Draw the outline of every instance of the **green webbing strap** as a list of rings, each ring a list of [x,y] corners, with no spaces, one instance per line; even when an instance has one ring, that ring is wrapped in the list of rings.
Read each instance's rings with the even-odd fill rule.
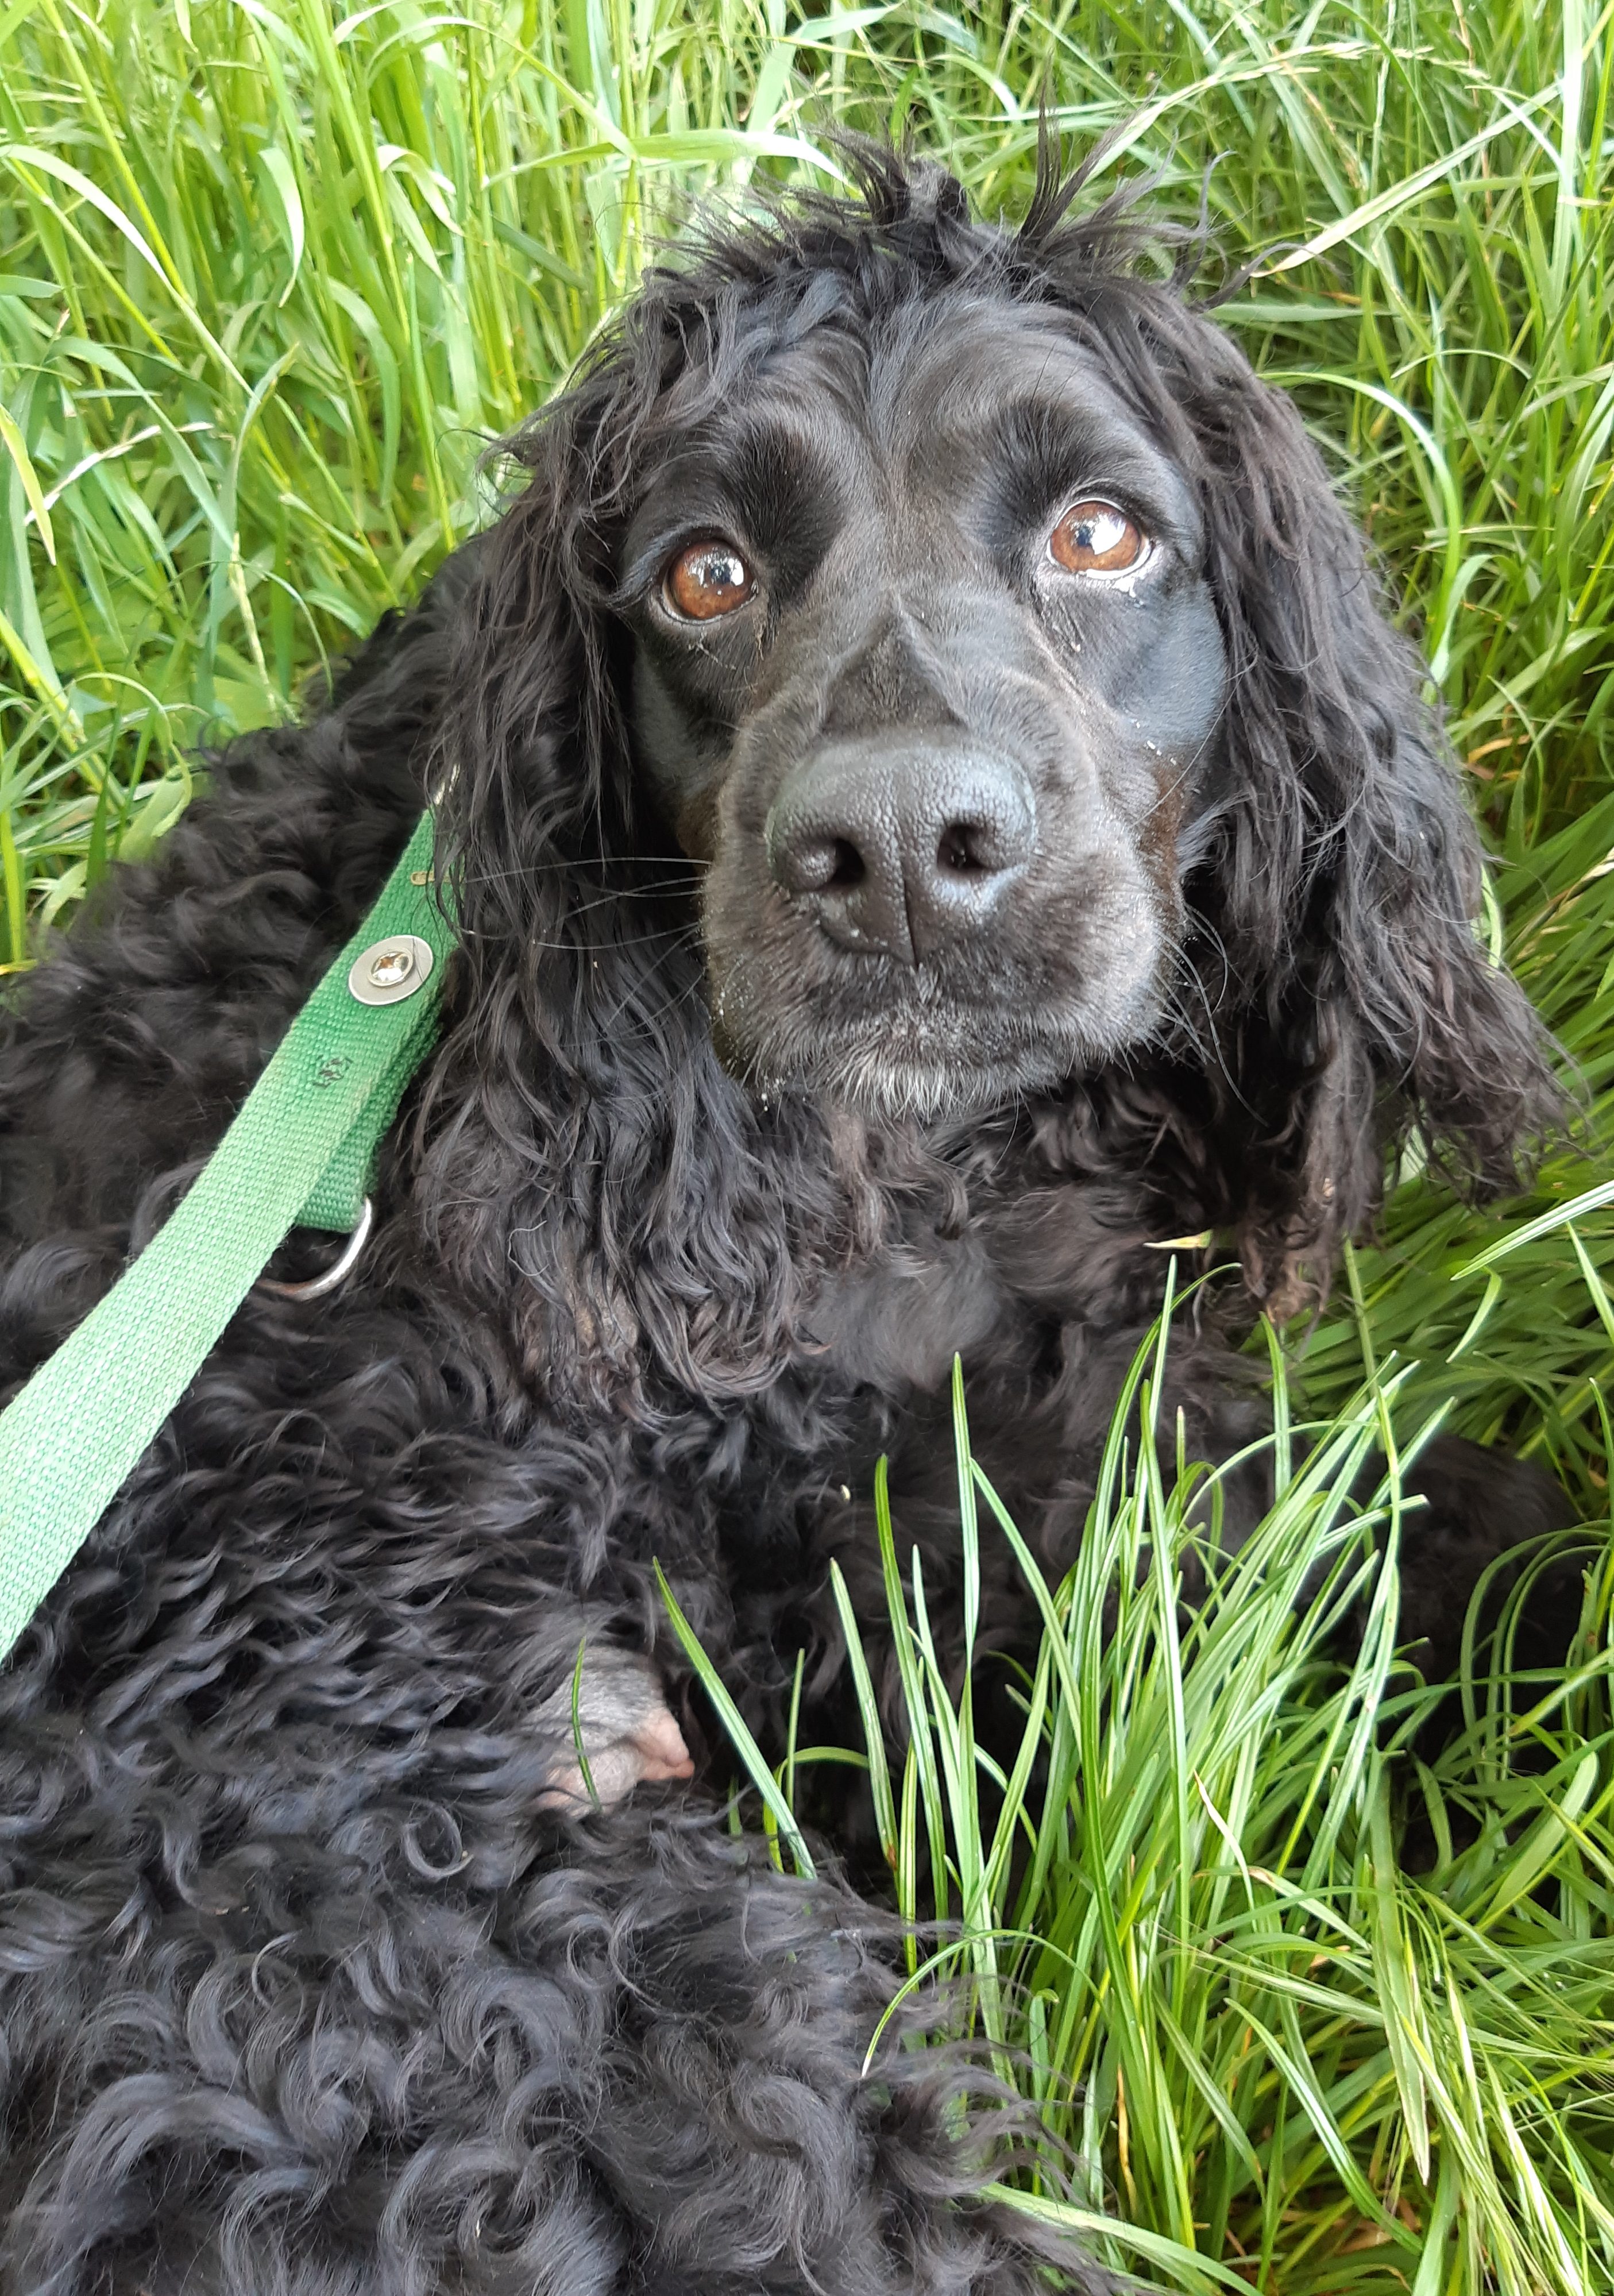
[[[288,1230],[299,1221],[348,1229],[356,1224],[375,1149],[436,1033],[436,1004],[452,937],[431,892],[433,830],[428,813],[366,920],[301,1010],[213,1155],[163,1227],[101,1301],[0,1414],[0,1660],[4,1656],[131,1472]],[[372,944],[405,934],[428,942],[435,960],[422,985],[401,1002],[363,1004],[348,988],[349,970]]]

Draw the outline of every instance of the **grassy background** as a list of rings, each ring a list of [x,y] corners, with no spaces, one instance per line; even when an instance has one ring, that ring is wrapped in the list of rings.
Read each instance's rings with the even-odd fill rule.
[[[1614,1161],[1603,1145],[1614,1068],[1614,806],[1611,459],[1610,10],[1528,0],[1128,0],[939,10],[911,1],[806,14],[784,0],[388,0],[343,14],[320,0],[0,0],[0,971],[19,973],[117,855],[149,851],[188,798],[190,749],[289,711],[299,682],[487,514],[478,454],[561,377],[684,190],[824,169],[823,123],[905,128],[961,172],[987,212],[1024,199],[1044,85],[1077,143],[1129,119],[1105,176],[1151,168],[1168,211],[1208,201],[1228,257],[1263,261],[1225,316],[1265,373],[1295,390],[1422,642],[1495,850],[1496,930],[1585,1080],[1585,1133],[1523,1203],[1479,1219],[1409,1174],[1319,1328],[1285,1336],[1296,1412],[1325,1423],[1324,1467],[1287,1488],[1262,1554],[1207,1610],[1185,1667],[1159,1565],[1127,1595],[1110,1645],[1083,1641],[1097,1587],[1187,1535],[1146,1460],[1118,1458],[1077,1586],[1055,1590],[1028,1725],[1050,1747],[1050,1786],[983,1822],[967,1718],[927,1676],[921,1619],[907,1628],[919,1739],[889,1811],[898,1880],[916,1912],[923,1833],[983,1986],[980,2013],[1076,2151],[1086,2200],[1140,2228],[1120,2256],[1172,2287],[1524,2296],[1614,2286],[1613,1757],[1605,1678],[1608,1591],[1595,1577],[1569,1688],[1470,1682],[1471,1728],[1427,1771],[1389,1763],[1367,1717],[1385,1696],[1410,1732],[1417,1690],[1394,1669],[1393,1573],[1355,1669],[1331,1673],[1288,1602],[1317,1562],[1356,1569],[1340,1488],[1370,1423],[1413,1431],[1449,1399],[1451,1424],[1542,1455],[1606,1523],[1610,1462],[1602,1398],[1614,1362]],[[1434,1844],[1432,1870],[1409,1881],[1394,1854],[1410,1791]]]

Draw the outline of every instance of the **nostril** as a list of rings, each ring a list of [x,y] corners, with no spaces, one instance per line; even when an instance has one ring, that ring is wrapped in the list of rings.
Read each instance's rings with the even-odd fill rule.
[[[976,824],[954,821],[942,830],[937,849],[937,865],[945,874],[972,875],[990,873],[999,865],[988,849],[988,839]]]
[[[857,848],[847,839],[838,839],[832,841],[833,865],[832,872],[824,881],[824,890],[846,890],[859,884],[867,873],[864,860]]]
[[[831,836],[807,840],[786,849],[782,875],[791,890],[799,893],[816,893],[848,890],[862,882],[866,873],[864,860],[857,847],[848,839]]]

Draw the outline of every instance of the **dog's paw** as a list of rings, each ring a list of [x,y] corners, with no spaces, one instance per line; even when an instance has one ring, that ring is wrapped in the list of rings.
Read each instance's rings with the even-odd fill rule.
[[[565,1737],[569,1752],[560,1759],[538,1800],[541,1808],[565,1809],[614,1806],[639,1784],[689,1778],[694,1767],[676,1721],[666,1705],[655,1671],[645,1659],[620,1651],[604,1650],[585,1655],[580,1682],[568,1681],[541,1709],[543,1718]]]

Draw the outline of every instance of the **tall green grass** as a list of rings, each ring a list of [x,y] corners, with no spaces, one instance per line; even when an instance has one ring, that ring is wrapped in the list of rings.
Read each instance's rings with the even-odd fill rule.
[[[988,213],[1024,200],[1044,89],[1077,145],[1126,120],[1103,177],[1152,170],[1165,212],[1210,211],[1228,261],[1258,265],[1223,314],[1265,373],[1295,391],[1422,644],[1495,851],[1495,927],[1585,1080],[1583,1131],[1523,1202],[1477,1218],[1409,1170],[1319,1324],[1283,1334],[1278,1371],[1294,1387],[1293,1472],[1254,1561],[1231,1567],[1194,1628],[1176,1627],[1167,1565],[1189,1534],[1147,1460],[1118,1456],[1074,1585],[1048,1592],[1048,1636],[1027,1721],[1046,1745],[1049,1786],[1011,1788],[1015,1856],[914,1620],[910,1687],[924,1765],[889,1784],[900,1886],[944,1872],[985,2022],[1077,2153],[1087,2201],[1138,2228],[1127,2261],[1186,2290],[1217,2271],[1267,2291],[1516,2296],[1614,2286],[1610,2192],[1607,1596],[1598,1579],[1568,1690],[1471,1685],[1473,1726],[1427,1775],[1389,1760],[1375,1702],[1409,1734],[1420,1693],[1396,1668],[1392,1573],[1354,1669],[1330,1670],[1317,1602],[1290,1628],[1287,1603],[1313,1569],[1362,1570],[1341,1488],[1371,1421],[1413,1439],[1430,1417],[1539,1455],[1607,1522],[1605,1398],[1614,1365],[1614,1166],[1604,1145],[1614,1074],[1614,736],[1610,16],[1572,0],[998,0],[954,14],[913,1],[807,12],[781,0],[387,0],[344,12],[317,0],[0,0],[0,972],[20,973],[117,857],[149,851],[186,802],[196,748],[291,710],[299,685],[487,515],[481,448],[557,383],[689,191],[741,194],[750,176],[832,179],[828,122],[905,132],[954,166]],[[1410,1774],[1437,1848],[1431,1874],[1397,1877],[1397,1797]],[[982,1568],[1014,1567],[1012,1541],[979,1494]],[[914,1602],[898,1521],[891,1531],[892,1603]],[[1100,1586],[1116,1589],[1116,1635],[1089,1636]]]
[[[1291,2296],[1591,2296],[1614,2284],[1614,1723],[1607,1659],[1611,1564],[1590,1569],[1580,1627],[1561,1672],[1525,1674],[1511,1653],[1519,1594],[1467,1651],[1458,1693],[1428,1687],[1398,1653],[1397,1548],[1418,1530],[1400,1476],[1426,1423],[1364,1501],[1358,1478],[1383,1439],[1401,1382],[1370,1378],[1330,1424],[1296,1426],[1279,1365],[1274,1508],[1251,1541],[1227,1557],[1207,1533],[1216,1480],[1180,1460],[1180,1431],[1157,1418],[1170,1309],[1132,1367],[1141,1436],[1130,1445],[1118,1416],[1078,1561],[1052,1587],[969,1452],[962,1374],[955,1378],[966,1620],[983,1573],[1021,1575],[1045,1620],[1036,1665],[1019,1679],[1023,1738],[995,1759],[975,1739],[974,1693],[991,1660],[954,1684],[937,1661],[921,1568],[880,1488],[876,1511],[909,1735],[901,1771],[891,1772],[855,1623],[838,1585],[859,1682],[874,1811],[903,1912],[939,1944],[908,1954],[913,1983],[938,1971],[971,1978],[975,2031],[1006,2079],[1038,2101],[1050,2142],[1017,2202],[1081,2234],[1107,2259],[1171,2289],[1258,2288]],[[804,1860],[787,1790],[826,1750],[791,1747],[772,1771],[730,1708],[725,1716],[774,1832]],[[1211,1591],[1185,1621],[1180,1573],[1191,1561]]]

